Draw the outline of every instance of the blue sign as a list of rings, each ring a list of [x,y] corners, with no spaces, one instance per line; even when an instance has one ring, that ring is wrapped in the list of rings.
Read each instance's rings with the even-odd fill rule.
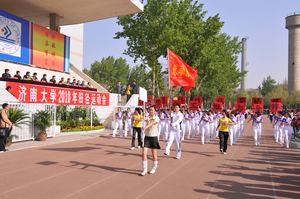
[[[8,13],[0,9],[0,60],[7,60],[11,61],[25,64],[29,64],[30,56],[30,42],[29,44],[30,38],[29,32],[30,26],[30,22],[14,15]]]

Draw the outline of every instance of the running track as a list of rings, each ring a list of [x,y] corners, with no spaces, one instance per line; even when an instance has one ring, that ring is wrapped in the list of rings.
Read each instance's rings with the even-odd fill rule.
[[[163,150],[159,151],[160,158],[158,172],[154,175],[147,175],[143,177],[138,175],[141,171],[141,149],[129,150],[130,139],[111,138],[107,136],[37,148],[9,152],[0,154],[0,199],[95,199],[110,199],[114,198],[131,199],[137,198],[154,199],[170,199],[211,199],[215,198],[240,199],[254,198],[258,199],[281,198],[291,198],[296,199],[300,198],[300,153],[295,149],[285,149],[274,143],[270,124],[266,121],[264,127],[262,145],[258,147],[253,146],[251,126],[247,125],[244,137],[239,140],[236,146],[229,147],[227,155],[219,154],[217,140],[205,145],[201,145],[198,139],[184,141],[182,158],[178,160],[174,159],[174,150],[169,157],[163,157]],[[153,161],[149,161],[151,167]],[[160,144],[164,147],[164,142]]]

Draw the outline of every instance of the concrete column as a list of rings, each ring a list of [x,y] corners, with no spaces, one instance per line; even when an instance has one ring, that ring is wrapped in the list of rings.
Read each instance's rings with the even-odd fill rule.
[[[287,17],[286,18],[286,27],[289,31],[288,36],[288,85],[288,90],[290,94],[295,91],[300,91],[300,14],[295,14]]]
[[[59,16],[55,13],[50,13],[49,16],[50,21],[49,19],[49,25],[50,29],[54,30],[58,32],[60,32],[59,20]]]

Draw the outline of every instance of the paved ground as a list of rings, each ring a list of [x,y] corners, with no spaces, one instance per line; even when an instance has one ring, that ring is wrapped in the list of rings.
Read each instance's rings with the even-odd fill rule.
[[[246,135],[238,141],[238,145],[229,148],[227,155],[220,154],[218,150],[217,141],[206,145],[200,145],[199,140],[184,141],[182,158],[178,160],[173,158],[174,152],[168,157],[162,157],[163,151],[159,151],[160,157],[158,172],[154,175],[147,175],[143,177],[138,175],[141,171],[141,161],[140,150],[129,151],[130,140],[104,136],[40,147],[9,152],[0,154],[0,199],[54,199],[58,198],[105,199],[118,198],[127,199],[140,198],[151,199],[155,198],[190,199],[195,198],[199,199],[218,198],[236,199],[256,198],[260,199],[275,198],[300,198],[300,158],[299,151],[295,149],[285,149],[273,143],[270,125],[266,123],[264,130],[263,143],[261,147],[254,147],[250,126],[246,126]]]

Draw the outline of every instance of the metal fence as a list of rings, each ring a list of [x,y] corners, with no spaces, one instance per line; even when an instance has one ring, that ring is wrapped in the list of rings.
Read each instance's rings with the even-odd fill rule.
[[[56,105],[35,104],[11,104],[12,109],[13,108],[18,108],[24,110],[24,112],[28,114],[29,118],[29,125],[22,125],[19,127],[13,127],[13,129],[11,133],[13,136],[13,142],[28,140],[33,140],[38,133],[39,129],[35,128],[34,121],[34,115],[37,111],[41,110],[45,110],[49,112],[51,117],[51,124],[50,128],[46,129],[46,130],[48,137],[54,137],[56,133]]]

